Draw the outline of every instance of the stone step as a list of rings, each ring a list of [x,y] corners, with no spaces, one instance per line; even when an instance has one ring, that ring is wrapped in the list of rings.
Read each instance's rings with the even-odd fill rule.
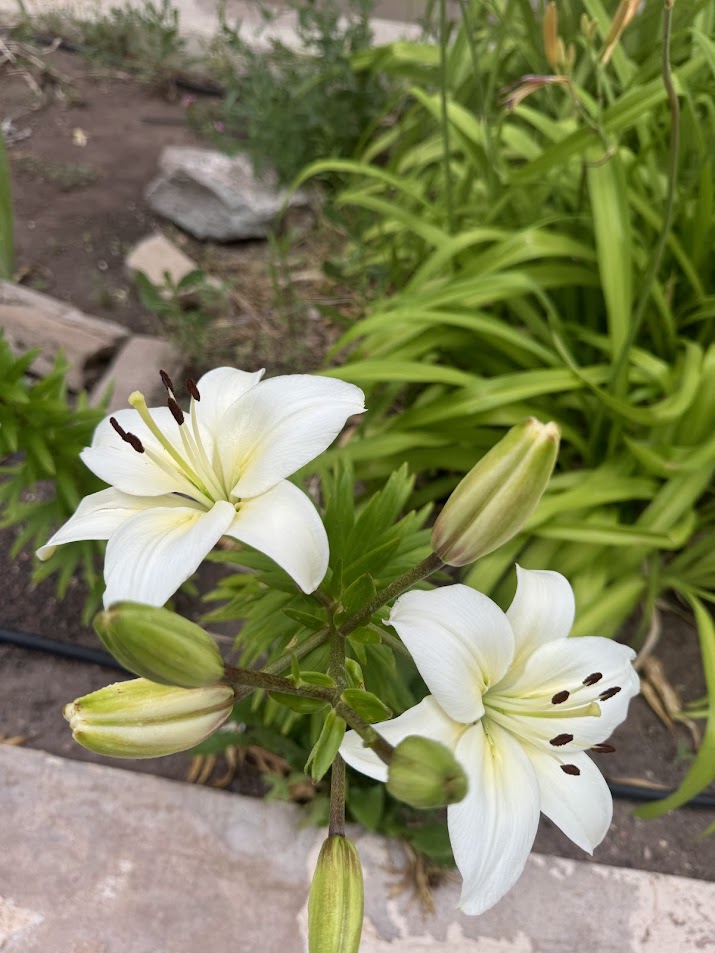
[[[0,745],[0,949],[5,953],[302,953],[306,950],[307,891],[324,832],[304,824],[304,815],[293,805],[266,802],[116,768],[65,760],[32,750]],[[715,884],[678,877],[560,859],[533,854],[519,883],[496,907],[476,919],[458,913],[459,884],[452,879],[434,890],[435,915],[424,916],[411,890],[395,891],[406,858],[398,843],[355,830],[353,836],[364,866],[366,893],[362,953],[648,953],[712,953],[715,949]]]

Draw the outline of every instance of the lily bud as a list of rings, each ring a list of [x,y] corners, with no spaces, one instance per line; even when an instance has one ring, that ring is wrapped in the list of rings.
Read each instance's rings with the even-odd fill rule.
[[[309,953],[358,953],[362,928],[364,902],[362,870],[358,852],[354,844],[343,836],[329,836],[322,845],[311,886],[308,905],[309,927]]]
[[[215,684],[224,676],[224,665],[216,644],[209,634],[196,624],[166,609],[126,601],[116,603],[107,610],[98,614],[94,620],[95,630],[110,653],[130,672],[160,684],[194,688]]]
[[[415,735],[406,738],[396,747],[389,768],[387,789],[395,798],[419,809],[437,808],[461,801],[467,793],[468,781],[462,768],[448,748],[439,742]]]
[[[115,683],[78,699],[64,707],[63,713],[70,725],[75,740],[81,745],[99,754],[120,758],[138,759],[163,756],[191,748],[215,732],[231,713],[234,700],[233,689],[225,685],[188,689],[161,685],[142,679]]]
[[[434,524],[431,540],[433,551],[448,565],[464,566],[493,551],[517,534],[535,509],[549,481],[558,453],[560,431],[554,422],[543,424],[534,418],[530,418],[513,428],[479,461],[454,490]]]

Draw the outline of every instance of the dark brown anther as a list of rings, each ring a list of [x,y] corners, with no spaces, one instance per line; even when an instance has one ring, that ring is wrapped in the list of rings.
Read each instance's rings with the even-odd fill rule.
[[[200,394],[196,382],[191,378],[186,379],[186,389],[190,397],[197,401],[200,401]]]
[[[163,384],[170,395],[174,395],[174,388],[173,383],[170,377],[164,370],[160,370],[160,376]]]
[[[607,690],[603,692],[599,695],[599,700],[603,701],[607,700],[619,693],[621,691],[621,687],[617,686]]]
[[[612,753],[616,750],[614,746],[606,743],[600,743],[592,746],[591,750],[596,753],[603,754]]]
[[[561,704],[569,698],[570,694],[568,690],[564,690],[557,693],[553,696],[551,700],[552,704],[556,705]]]
[[[168,400],[168,406],[174,418],[179,425],[182,425],[184,422],[184,416],[183,412],[177,402],[172,396]]]
[[[595,672],[583,680],[583,685],[590,686],[595,684],[602,679],[603,675],[599,672]]]
[[[575,765],[571,764],[561,764],[560,767],[563,772],[569,775],[575,776],[579,776],[581,772],[579,768]]]
[[[571,734],[563,733],[558,735],[549,742],[552,746],[557,747],[567,744],[573,740],[574,736]]]
[[[110,417],[110,418],[110,424],[122,439],[126,439],[126,433],[114,416]]]
[[[125,442],[129,443],[136,452],[141,453],[145,453],[144,448],[142,443],[140,439],[135,435],[131,433],[126,433],[124,437]]]

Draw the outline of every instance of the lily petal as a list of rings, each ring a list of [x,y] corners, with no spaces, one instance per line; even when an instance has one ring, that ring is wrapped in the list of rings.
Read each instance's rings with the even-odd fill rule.
[[[566,755],[552,754],[532,745],[525,745],[525,750],[535,770],[539,787],[542,812],[548,817],[578,846],[589,853],[603,840],[611,823],[613,811],[612,797],[605,780],[593,761],[586,754],[577,752]],[[568,764],[578,768],[579,774],[565,773],[561,768],[562,764]]]
[[[575,611],[575,602],[572,587],[560,573],[546,570],[526,570],[517,565],[517,590],[511,605],[506,613],[513,630],[516,644],[514,666],[518,666],[527,656],[542,644],[555,640],[566,639],[572,627]]]
[[[490,724],[488,739],[482,724],[477,724],[463,733],[455,752],[467,775],[469,786],[466,798],[448,808],[448,828],[455,861],[464,881],[459,905],[465,914],[477,915],[490,908],[515,884],[522,872],[535,837],[539,816],[539,791],[535,771],[522,746],[499,726]]]
[[[504,613],[492,600],[468,586],[452,585],[429,591],[409,591],[396,601],[389,618],[414,660],[429,689],[446,713],[457,721],[467,724],[479,719],[485,711],[481,696],[489,686],[498,683],[509,666],[513,654],[514,642],[509,623]]]
[[[226,533],[266,554],[285,570],[306,593],[313,592],[320,584],[326,573],[329,559],[329,545],[324,526],[311,500],[298,487],[287,481],[281,481],[278,485],[260,496],[242,503]]]
[[[186,506],[186,502],[175,496],[169,496],[158,502],[156,497],[142,497],[125,494],[111,487],[83,498],[74,514],[70,518],[37,552],[38,559],[47,560],[58,545],[81,540],[107,540],[125,522],[137,513],[160,506]]]
[[[430,695],[419,703],[393,719],[372,726],[394,747],[407,736],[418,735],[440,742],[453,751],[461,734],[465,727],[450,719]],[[380,781],[386,782],[388,777],[388,768],[372,749],[365,747],[361,737],[351,729],[345,735],[340,748],[340,754],[348,765],[366,775]]]
[[[249,391],[226,411],[219,425],[223,437],[219,450],[228,485],[233,486],[233,493],[240,498],[252,498],[265,492],[320,454],[331,444],[350,416],[364,411],[364,395],[358,387],[339,380],[309,375],[286,375],[263,381]]]
[[[105,559],[105,581],[104,606],[126,599],[160,607],[195,570],[232,523],[235,513],[234,506],[225,501],[218,501],[209,512],[187,506],[159,507],[137,514],[123,524],[110,538]]]
[[[220,367],[212,370],[203,375],[196,384],[201,398],[196,407],[197,418],[201,425],[212,434],[217,434],[217,423],[226,411],[233,403],[258,384],[265,373],[264,369],[251,373],[229,367]]]
[[[190,496],[195,488],[182,473],[177,464],[161,445],[134,409],[125,409],[116,412],[113,416],[124,430],[137,436],[144,447],[150,450],[167,463],[168,472],[150,459],[146,453],[139,453],[121,439],[110,423],[110,418],[105,418],[95,430],[91,447],[83,449],[80,456],[87,467],[101,479],[127,494],[145,496],[156,496],[174,492],[180,492]],[[159,428],[180,455],[184,456],[178,426],[167,407],[151,408],[151,414]],[[206,433],[203,437],[208,445],[207,452],[211,452],[213,445],[210,435]]]
[[[543,644],[530,656],[515,679],[496,686],[487,699],[490,716],[508,729],[526,740],[553,750],[552,740],[561,735],[572,735],[574,740],[556,746],[562,751],[582,750],[604,741],[626,717],[629,701],[639,692],[639,679],[630,661],[636,656],[631,648],[608,639],[596,637],[581,637]],[[590,716],[583,711],[593,704],[597,712]],[[562,701],[554,701],[565,694],[569,695]]]

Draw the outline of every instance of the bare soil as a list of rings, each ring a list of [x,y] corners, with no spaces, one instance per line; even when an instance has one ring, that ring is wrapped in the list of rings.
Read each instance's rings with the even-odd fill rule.
[[[48,60],[61,80],[38,76],[45,95],[40,99],[19,71],[0,70],[0,118],[13,118],[17,127],[31,129],[31,135],[9,149],[14,181],[18,278],[91,313],[121,322],[137,332],[162,333],[161,321],[141,305],[124,270],[125,252],[157,225],[142,200],[143,190],[155,173],[159,153],[163,146],[196,144],[181,102],[167,102],[126,76],[97,69],[77,57],[55,51]],[[0,735],[66,757],[103,761],[74,743],[61,713],[63,704],[120,677],[109,669],[0,644]],[[686,808],[653,822],[634,818],[630,802],[616,801],[613,827],[595,854],[594,861],[715,880],[715,837],[700,839],[701,832],[715,821],[715,811]],[[317,320],[302,330],[302,354],[285,351],[272,297],[276,276],[270,277],[265,248],[199,246],[174,231],[171,236],[212,269],[241,277],[242,313],[232,340],[262,333],[284,367],[305,369],[318,363],[333,332]],[[13,532],[0,532],[0,575],[3,581],[0,628],[34,633],[69,643],[98,647],[96,635],[79,623],[84,597],[79,585],[72,586],[65,600],[57,601],[51,580],[31,590],[32,554],[25,552],[13,561],[8,558]],[[618,750],[600,762],[606,777],[677,786],[692,755],[692,744],[682,727],[666,728],[641,696],[633,702],[630,717],[612,739]],[[674,614],[667,614],[657,652],[671,685],[687,701],[703,695],[697,636],[691,624]],[[127,769],[154,772],[173,779],[186,779],[191,766],[190,756],[179,755],[164,759],[121,763]],[[585,856],[545,819],[535,845],[541,851],[581,859]],[[258,772],[245,767],[236,774],[230,788],[254,795],[262,790]]]

